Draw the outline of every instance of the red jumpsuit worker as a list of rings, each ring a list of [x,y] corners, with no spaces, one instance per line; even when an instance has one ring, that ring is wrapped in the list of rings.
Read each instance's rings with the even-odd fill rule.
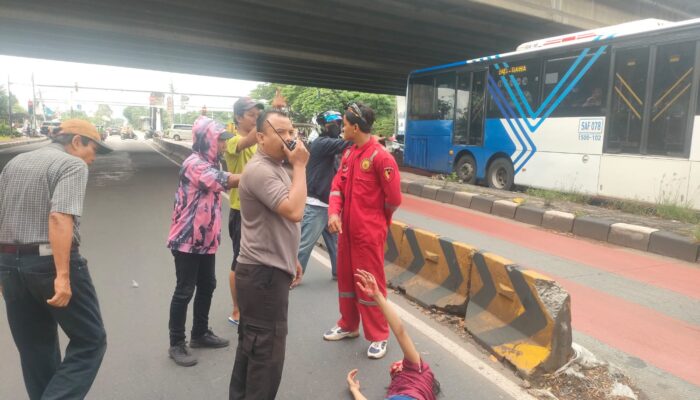
[[[344,116],[344,139],[353,141],[354,145],[344,152],[339,169],[332,183],[329,201],[329,230],[339,232],[337,262],[340,317],[336,326],[324,334],[325,340],[339,340],[359,336],[359,325],[362,320],[365,338],[371,342],[367,353],[369,358],[377,359],[385,356],[389,332],[388,324],[379,307],[356,286],[355,272],[359,269],[365,269],[375,276],[382,294],[386,297],[386,282],[384,270],[384,248],[388,229],[393,214],[401,202],[400,178],[398,168],[393,156],[386,151],[369,132],[374,121],[374,113],[370,108],[358,103],[351,103]]]

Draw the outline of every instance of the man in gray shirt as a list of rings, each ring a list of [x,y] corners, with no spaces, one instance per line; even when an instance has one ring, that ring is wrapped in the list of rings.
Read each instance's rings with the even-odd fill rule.
[[[301,141],[292,146],[295,133],[291,120],[281,112],[272,110],[262,113],[257,122],[258,151],[248,163],[242,175],[239,187],[241,205],[242,229],[241,249],[236,270],[236,285],[240,310],[239,340],[230,384],[229,399],[234,400],[252,399],[259,400],[271,400],[275,398],[281,379],[285,355],[288,302],[290,284],[296,284],[301,278],[302,272],[296,258],[300,240],[300,222],[303,216],[306,197],[306,170],[309,154]],[[286,159],[292,167],[291,179],[283,164]]]
[[[0,174],[0,284],[5,302],[10,329],[20,355],[25,385],[30,399],[81,399],[86,396],[96,376],[106,349],[106,336],[94,287],[87,266],[87,260],[80,256],[79,218],[82,213],[88,174],[88,165],[94,161],[96,153],[106,153],[112,151],[101,142],[101,138],[95,127],[87,121],[69,120],[63,122],[50,145],[17,156],[8,163]],[[57,324],[61,327],[70,340],[63,361],[58,339]]]

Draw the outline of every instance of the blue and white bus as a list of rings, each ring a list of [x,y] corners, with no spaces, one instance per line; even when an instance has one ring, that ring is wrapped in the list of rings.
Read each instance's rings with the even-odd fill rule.
[[[408,104],[404,162],[408,166],[443,173],[456,172],[464,182],[483,183],[495,188],[508,189],[514,184],[533,187],[652,202],[672,201],[700,208],[700,102],[698,98],[700,71],[700,19],[676,23],[656,20],[645,20],[526,43],[514,52],[417,70],[408,75]]]

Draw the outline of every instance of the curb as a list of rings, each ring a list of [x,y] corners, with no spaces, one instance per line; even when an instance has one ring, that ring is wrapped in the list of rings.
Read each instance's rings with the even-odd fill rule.
[[[529,205],[520,205],[509,200],[495,198],[477,194],[449,189],[434,185],[420,183],[407,180],[401,182],[401,191],[405,193],[509,219],[563,233],[571,233],[575,235],[634,249],[691,262],[700,262],[700,242],[671,232],[643,226],[624,223],[596,217],[586,216],[578,217],[571,213],[554,210],[547,210]]]
[[[15,147],[41,142],[47,141],[50,139],[47,137],[42,137],[40,138],[34,138],[26,140],[15,141],[4,143],[0,143],[0,149],[10,148]]]

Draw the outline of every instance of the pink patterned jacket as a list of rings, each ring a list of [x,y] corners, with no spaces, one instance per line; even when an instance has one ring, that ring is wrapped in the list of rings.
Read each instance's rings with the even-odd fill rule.
[[[175,195],[174,207],[168,239],[167,247],[181,252],[197,254],[215,254],[218,248],[221,236],[221,192],[227,190],[226,186],[229,173],[219,170],[217,143],[219,136],[225,131],[224,127],[213,120],[201,115],[195,122],[193,128],[193,139],[192,154],[183,162],[180,172],[179,186]]]

